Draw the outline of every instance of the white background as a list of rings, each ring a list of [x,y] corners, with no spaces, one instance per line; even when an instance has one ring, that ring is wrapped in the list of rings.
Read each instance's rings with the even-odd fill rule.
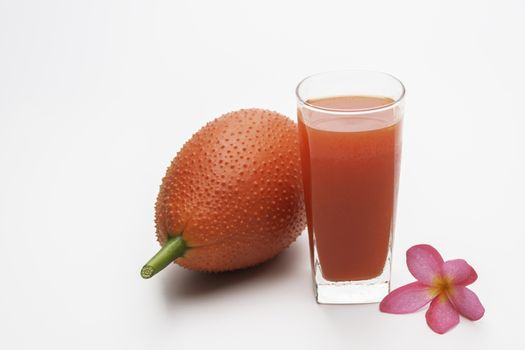
[[[525,217],[525,119],[525,1],[180,1],[46,1],[0,0],[0,324],[0,349],[325,349],[524,349],[523,323],[525,284],[523,276]],[[255,269],[223,275],[200,275],[173,265],[149,281],[139,278],[140,266],[159,248],[154,237],[153,208],[161,178],[180,146],[206,122],[226,112],[244,107],[264,107],[295,117],[294,87],[302,77],[318,71],[365,67],[389,72],[400,78],[407,87],[404,146],[393,271],[393,287],[413,281],[405,266],[404,252],[415,243],[432,243],[447,259],[464,258],[476,268],[480,279],[472,286],[486,307],[486,315],[479,323],[462,320],[459,326],[444,336],[435,335],[425,324],[424,312],[401,316],[381,314],[376,305],[348,306],[320,306],[313,301],[305,235],[278,258]]]

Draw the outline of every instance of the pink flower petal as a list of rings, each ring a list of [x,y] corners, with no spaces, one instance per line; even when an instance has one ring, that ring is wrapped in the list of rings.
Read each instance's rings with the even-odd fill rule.
[[[429,245],[422,244],[411,247],[407,252],[407,265],[409,270],[416,279],[422,283],[428,285],[432,285],[433,279],[441,274],[441,268],[444,262],[440,254],[436,249]]]
[[[458,312],[454,307],[449,301],[445,294],[441,294],[433,300],[426,314],[427,323],[431,329],[437,333],[441,334],[445,333],[454,327],[459,323],[459,316]]]
[[[473,268],[463,259],[456,259],[454,260],[450,260],[444,263],[442,268],[442,272],[443,276],[447,276],[451,278],[453,284],[458,285],[468,285],[474,282],[477,278],[477,274]]]
[[[461,314],[465,317],[471,320],[479,320],[484,314],[485,310],[476,294],[467,288],[463,286],[454,286],[453,291],[448,295],[451,301],[459,312]]]
[[[414,282],[398,288],[389,293],[382,301],[380,304],[380,311],[395,314],[402,314],[414,312],[430,302],[435,295],[433,295],[429,287],[419,282]]]

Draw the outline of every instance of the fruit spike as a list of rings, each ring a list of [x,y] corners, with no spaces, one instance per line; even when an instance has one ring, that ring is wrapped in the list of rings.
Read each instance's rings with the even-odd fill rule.
[[[184,254],[188,248],[184,240],[181,235],[176,235],[178,236],[168,238],[168,239],[164,245],[143,267],[141,271],[141,275],[144,279],[148,279],[155,275],[155,274],[163,269],[176,259],[184,255]]]

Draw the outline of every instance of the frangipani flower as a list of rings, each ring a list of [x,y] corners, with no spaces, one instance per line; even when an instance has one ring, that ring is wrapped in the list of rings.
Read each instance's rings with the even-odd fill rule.
[[[412,313],[420,309],[430,302],[426,315],[427,323],[431,329],[437,333],[442,334],[456,326],[459,322],[459,314],[471,320],[478,320],[483,316],[485,311],[476,294],[466,287],[477,279],[477,275],[473,268],[463,259],[450,260],[445,262],[437,250],[429,245],[417,245],[410,248],[407,252],[407,265],[410,272],[418,281],[405,285],[394,290],[385,297],[380,304],[380,310],[387,313],[398,314]]]

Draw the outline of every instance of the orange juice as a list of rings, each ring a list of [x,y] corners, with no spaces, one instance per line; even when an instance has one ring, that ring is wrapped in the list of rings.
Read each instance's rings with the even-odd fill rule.
[[[372,114],[365,111],[393,104],[393,99],[371,96],[340,96],[306,101],[310,105],[331,110],[353,110],[353,115],[328,115],[311,109],[306,117],[304,112],[298,111],[298,118],[302,165],[310,242],[314,241],[323,277],[330,281],[366,280],[380,275],[383,271],[389,250],[390,238],[393,230],[401,148],[401,121],[396,119],[392,109],[381,110]]]

